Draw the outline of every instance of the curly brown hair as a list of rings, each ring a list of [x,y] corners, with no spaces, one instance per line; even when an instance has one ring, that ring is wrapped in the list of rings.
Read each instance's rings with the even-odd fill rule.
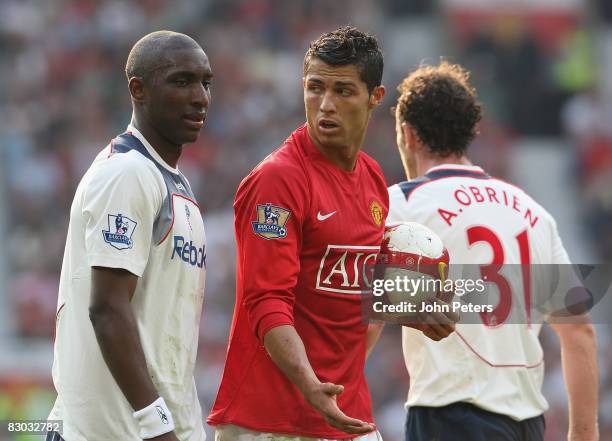
[[[443,157],[455,154],[459,156],[464,154],[477,133],[477,124],[480,120],[482,115],[481,104],[477,101],[475,88],[468,83],[469,72],[459,65],[443,61],[438,66],[422,65],[404,79],[398,87],[400,94],[396,109],[402,122],[406,122],[414,128],[419,139],[428,147],[431,152]]]

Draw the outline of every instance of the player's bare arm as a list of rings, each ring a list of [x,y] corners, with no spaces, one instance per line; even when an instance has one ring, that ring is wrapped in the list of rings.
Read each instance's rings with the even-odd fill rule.
[[[597,418],[598,412],[598,392],[599,374],[597,362],[597,344],[595,332],[592,325],[586,316],[573,317],[572,323],[551,323],[551,327],[558,334],[560,340],[563,371],[568,395],[569,418],[568,441],[595,441],[599,439]]]
[[[146,364],[144,353],[141,345],[136,322],[130,303],[136,287],[138,277],[126,270],[112,268],[92,267],[92,291],[89,314],[102,354],[107,365],[119,387],[134,410],[146,408],[160,396],[151,380]],[[173,441],[177,439],[173,432],[150,439],[162,441]]]
[[[379,339],[384,327],[384,323],[369,323],[366,338],[366,358],[368,358],[371,352]]]
[[[361,434],[373,431],[375,427],[371,424],[347,416],[337,407],[336,398],[343,390],[343,386],[330,383],[322,383],[316,376],[308,360],[305,348],[301,339],[293,326],[285,325],[273,328],[264,335],[264,344],[266,349],[275,363],[281,370],[300,391],[307,402],[315,408],[325,419],[331,425],[349,434]]]

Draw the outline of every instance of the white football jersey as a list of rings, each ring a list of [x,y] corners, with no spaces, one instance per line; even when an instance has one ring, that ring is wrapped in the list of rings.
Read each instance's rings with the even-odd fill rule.
[[[49,419],[63,419],[63,437],[68,441],[140,440],[138,426],[132,415],[134,411],[117,385],[102,356],[89,316],[92,266],[126,269],[140,278],[131,302],[149,373],[158,392],[165,400],[173,415],[176,427],[175,431],[180,441],[203,441],[205,437],[202,415],[193,376],[204,292],[206,253],[204,226],[200,211],[186,178],[177,170],[166,164],[137,129],[129,125],[127,132],[117,137],[98,155],[78,186],[71,208],[69,225],[60,283],[55,337],[53,377],[58,396]]]
[[[440,342],[433,341],[414,329],[403,327],[403,348],[405,361],[410,375],[410,386],[406,406],[442,406],[461,401],[471,403],[486,410],[506,415],[516,420],[522,420],[542,414],[549,407],[541,392],[544,371],[543,352],[538,337],[541,324],[528,324],[527,314],[523,312],[523,320],[509,315],[526,310],[527,296],[516,295],[524,290],[523,273],[510,277],[506,275],[495,284],[499,294],[494,314],[477,315],[482,324],[457,324],[456,332]],[[487,175],[480,167],[448,164],[432,168],[421,178],[390,186],[390,207],[387,222],[414,221],[426,225],[438,234],[449,251],[452,277],[453,264],[570,264],[569,258],[563,246],[553,217],[521,189]]]

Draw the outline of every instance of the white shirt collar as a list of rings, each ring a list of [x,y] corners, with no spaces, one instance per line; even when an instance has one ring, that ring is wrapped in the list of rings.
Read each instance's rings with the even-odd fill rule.
[[[432,167],[427,170],[425,174],[443,169],[460,170],[476,172],[484,173],[484,171],[481,167],[473,165],[448,164],[442,164]]]
[[[139,130],[135,128],[132,124],[128,124],[127,131],[132,133],[143,145],[152,157],[163,167],[169,171],[175,174],[179,174],[178,168],[174,168],[165,162],[157,152],[146,139]]]

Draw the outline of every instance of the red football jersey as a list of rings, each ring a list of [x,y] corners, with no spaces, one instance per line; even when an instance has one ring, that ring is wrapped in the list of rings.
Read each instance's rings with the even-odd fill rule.
[[[373,423],[370,395],[364,373],[367,324],[362,321],[361,296],[365,289],[363,277],[364,264],[375,260],[380,248],[388,206],[387,186],[379,164],[361,151],[353,172],[344,171],[331,163],[318,151],[304,126],[295,131],[282,146],[260,163],[239,185],[234,204],[237,247],[237,282],[236,301],[225,368],[217,398],[207,422],[211,424],[233,424],[258,431],[337,439],[354,437],[330,426],[303,398],[301,394],[270,358],[263,345],[263,338],[268,329],[287,324],[293,325],[304,343],[310,363],[320,381],[343,385],[345,389],[338,397],[338,405],[346,415]]]

